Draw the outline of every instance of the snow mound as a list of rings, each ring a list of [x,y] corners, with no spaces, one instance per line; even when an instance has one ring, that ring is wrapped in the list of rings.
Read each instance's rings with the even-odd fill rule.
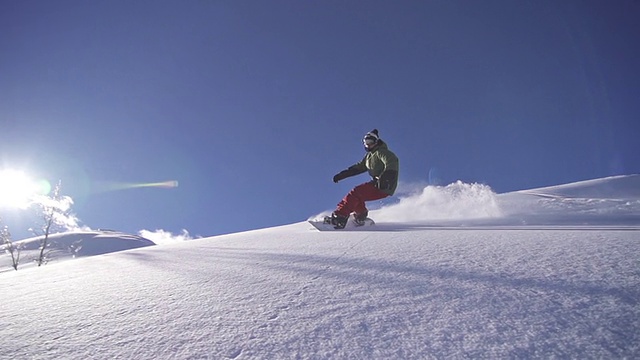
[[[49,244],[46,251],[48,262],[72,258],[93,256],[148,246],[155,245],[152,241],[142,237],[113,231],[85,231],[81,232],[73,232],[50,234],[47,242]],[[20,248],[21,257],[20,268],[33,264],[33,260],[39,256],[40,248],[43,236],[36,237],[14,242],[14,246]],[[0,258],[0,269],[5,269],[11,266],[10,257],[4,256]],[[6,245],[0,247],[0,251],[4,252]]]
[[[555,186],[520,191],[519,193],[548,197],[579,198],[602,199],[624,199],[629,200],[631,199],[640,200],[640,174],[628,175],[615,176],[578,182]]]
[[[553,225],[557,224],[590,225],[636,225],[640,223],[640,175],[625,175],[591,180],[556,186],[521,191],[500,195],[499,202],[505,216],[504,220],[529,224]]]

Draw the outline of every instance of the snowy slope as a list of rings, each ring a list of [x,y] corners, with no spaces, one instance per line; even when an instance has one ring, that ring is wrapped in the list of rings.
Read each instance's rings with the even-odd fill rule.
[[[485,187],[460,183],[431,189],[374,212],[379,224],[368,231],[319,232],[305,222],[278,227],[108,254],[0,274],[0,358],[77,359],[99,358],[190,359],[268,359],[309,358],[316,359],[537,358],[636,358],[640,357],[640,214],[639,177],[602,178],[599,185],[583,184],[591,193],[586,197],[578,189],[580,185],[497,195]],[[598,194],[597,188],[617,188],[612,192]]]

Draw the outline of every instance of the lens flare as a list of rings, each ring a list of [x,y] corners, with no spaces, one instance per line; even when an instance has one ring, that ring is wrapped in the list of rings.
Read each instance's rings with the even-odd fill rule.
[[[122,190],[142,188],[175,188],[179,185],[177,180],[170,180],[168,181],[159,182],[137,183],[111,182],[107,182],[97,183],[95,187],[94,191],[99,192],[105,192]]]
[[[149,187],[170,188],[174,188],[178,187],[178,181],[174,180],[169,180],[171,181],[157,182],[153,183],[149,183],[133,184],[132,187]]]
[[[37,193],[41,195],[47,195],[51,192],[52,188],[52,187],[49,181],[43,179],[38,181],[35,185],[36,185]]]

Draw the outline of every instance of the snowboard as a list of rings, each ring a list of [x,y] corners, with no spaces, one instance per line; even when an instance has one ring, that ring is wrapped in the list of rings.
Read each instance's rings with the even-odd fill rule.
[[[314,226],[317,230],[322,231],[339,231],[365,229],[370,226],[375,225],[375,221],[370,218],[366,218],[364,224],[361,225],[356,223],[354,217],[350,216],[347,222],[347,225],[342,229],[335,229],[334,225],[324,219],[316,219],[308,220],[309,223]]]

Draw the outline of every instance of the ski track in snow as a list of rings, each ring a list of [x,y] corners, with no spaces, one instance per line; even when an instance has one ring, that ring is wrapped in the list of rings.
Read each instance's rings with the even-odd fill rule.
[[[440,215],[427,222],[387,222],[367,230],[319,232],[307,222],[160,246],[155,246],[55,263],[42,268],[33,267],[0,273],[0,346],[0,358],[59,359],[111,358],[116,359],[410,359],[451,358],[640,358],[640,222],[636,196],[620,202],[577,201],[519,193],[504,197],[499,195],[489,206],[500,205],[500,217],[485,214],[479,218]],[[562,211],[554,207],[559,200],[564,207]],[[545,189],[544,193],[554,194],[554,189]]]

